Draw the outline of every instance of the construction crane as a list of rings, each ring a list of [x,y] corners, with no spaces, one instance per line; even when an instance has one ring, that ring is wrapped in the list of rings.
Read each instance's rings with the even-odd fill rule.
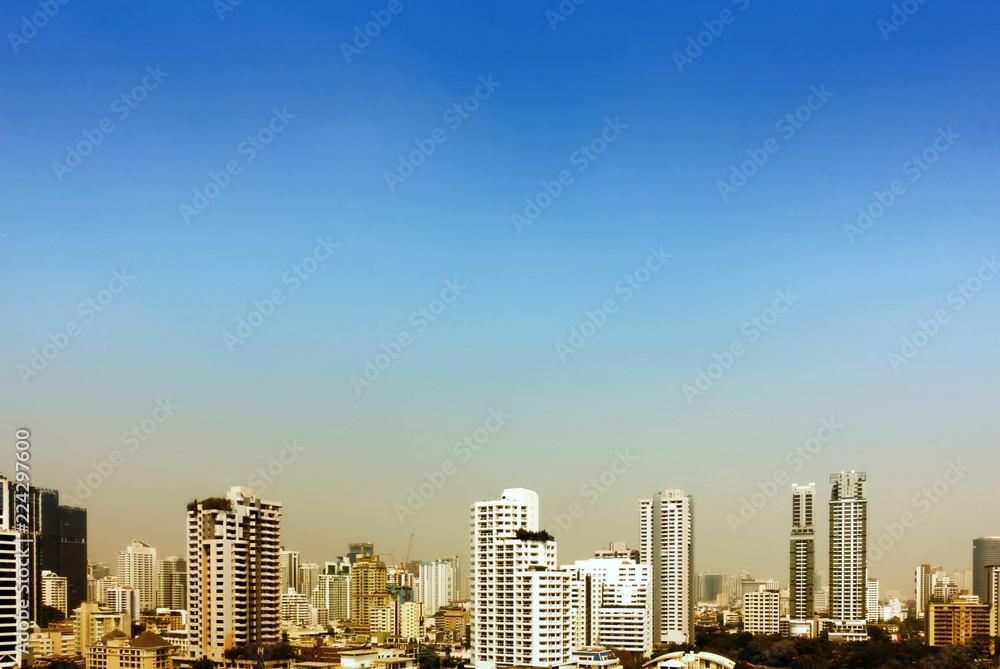
[[[409,570],[409,562],[410,554],[412,547],[412,543],[414,535],[412,532],[411,534],[408,547],[406,555],[404,562],[404,569]]]

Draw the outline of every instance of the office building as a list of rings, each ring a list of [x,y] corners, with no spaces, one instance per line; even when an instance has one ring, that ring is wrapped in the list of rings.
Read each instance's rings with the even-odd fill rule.
[[[280,596],[280,571],[279,567],[281,504],[256,498],[252,488],[232,487],[224,498],[210,498],[190,503],[187,511],[188,567],[188,653],[195,658],[206,657],[217,662],[223,660],[223,652],[229,647],[275,643],[279,640]]]
[[[156,549],[144,542],[134,539],[129,546],[118,554],[117,572],[118,584],[122,587],[130,587],[138,591],[141,610],[147,611],[155,610],[157,604],[156,589],[157,578],[156,573]]]
[[[815,612],[814,599],[815,567],[815,484],[792,486],[792,525],[790,543],[789,615],[792,620],[804,621],[812,618]]]
[[[640,548],[641,562],[651,566],[653,625],[653,643],[694,643],[694,571],[693,503],[691,496],[685,496],[682,490],[667,490],[649,499],[640,500]]]
[[[546,532],[538,532],[539,505],[537,493],[523,488],[505,489],[498,500],[476,502],[471,509],[471,593],[473,613],[473,642],[472,659],[478,669],[515,666],[550,667],[568,664],[572,652],[570,574],[556,568],[556,541]]]
[[[58,491],[44,488],[30,487],[27,494],[27,513],[28,527],[21,532],[31,542],[27,543],[30,578],[29,590],[31,619],[39,621],[42,607],[42,572],[48,571],[58,574],[67,580],[67,609],[74,609],[87,598],[87,513],[85,509],[61,505]],[[14,509],[17,486],[12,483],[4,486],[6,501],[10,509]],[[4,518],[4,529],[14,530],[14,517],[12,513]]]
[[[370,557],[374,556],[374,547],[372,543],[350,543],[347,555],[345,556],[348,562],[353,565],[362,557]]]
[[[164,608],[172,610],[187,610],[187,567],[185,558],[174,556],[170,556],[159,561],[157,567],[157,608]]]
[[[994,603],[990,598],[990,590],[988,568],[995,565],[1000,565],[1000,537],[981,537],[973,541],[973,572],[972,576],[973,584],[972,594],[979,596],[980,602],[988,604]]]

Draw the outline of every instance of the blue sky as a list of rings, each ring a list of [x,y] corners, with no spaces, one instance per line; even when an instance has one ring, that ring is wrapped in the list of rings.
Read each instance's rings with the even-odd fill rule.
[[[423,558],[465,550],[468,504],[510,486],[538,489],[544,518],[577,500],[579,487],[629,447],[642,462],[602,495],[560,543],[567,562],[615,539],[637,543],[637,499],[671,486],[696,495],[699,568],[783,578],[788,505],[785,491],[736,535],[724,519],[831,415],[846,427],[798,476],[824,485],[833,470],[868,470],[873,540],[956,456],[977,464],[878,565],[881,579],[906,593],[913,564],[931,561],[952,569],[970,567],[971,538],[998,531],[979,510],[998,502],[984,471],[995,462],[998,286],[989,281],[961,311],[947,296],[998,251],[998,8],[926,2],[885,40],[877,22],[891,19],[892,3],[833,3],[772,7],[758,0],[672,5],[585,2],[553,29],[545,15],[559,3],[400,3],[401,10],[348,62],[342,46],[390,3],[284,4],[245,0],[222,15],[206,0],[175,7],[70,2],[25,40],[23,20],[42,10],[37,2],[8,2],[0,13],[7,49],[0,59],[0,179],[4,185],[0,249],[3,424],[34,430],[35,483],[68,491],[166,396],[181,407],[90,496],[92,556],[107,559],[134,537],[180,552],[182,502],[244,483],[294,438],[308,449],[264,494],[286,503],[285,543],[320,562],[362,539],[401,551],[410,531]],[[400,524],[391,509],[499,405],[513,418],[412,517]],[[894,371],[886,357],[940,308],[951,317],[911,361]],[[586,344],[563,363],[555,347],[609,298],[619,308]],[[404,330],[414,342],[360,395],[349,380]],[[692,404],[681,390],[735,340],[747,351]],[[843,228],[898,178],[907,190],[852,244]],[[233,353],[223,338],[276,288],[287,298]],[[520,234],[510,219],[565,169],[573,182]],[[27,384],[18,370],[71,320],[81,332]],[[771,137],[779,147],[725,202],[717,185]],[[799,297],[760,339],[750,343],[742,328],[787,288]],[[240,169],[205,209],[186,222],[179,209],[232,160]],[[393,191],[384,177],[440,127],[448,137]],[[614,287],[645,262],[651,245],[673,255],[628,301]],[[422,333],[409,320],[456,279],[468,288]],[[136,278],[88,323],[77,310],[124,268]],[[282,278],[315,250],[318,236],[341,245],[296,289]],[[107,118],[115,127],[70,173],[52,167]],[[958,136],[914,182],[903,166],[949,128]],[[789,138],[775,123],[807,103],[815,86],[832,93]],[[573,154],[599,137],[608,119],[619,122],[620,134],[581,172]],[[476,92],[481,77],[499,84],[457,128],[444,115]],[[680,72],[674,57],[722,16],[730,22]],[[268,125],[278,108],[288,120],[250,163],[240,145]],[[147,68],[166,74],[123,119],[120,99],[148,79]],[[163,503],[136,514],[124,503],[146,494]]]

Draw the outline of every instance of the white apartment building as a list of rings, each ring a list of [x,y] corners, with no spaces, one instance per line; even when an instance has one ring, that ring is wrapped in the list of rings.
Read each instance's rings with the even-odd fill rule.
[[[743,596],[743,606],[742,610],[743,630],[753,634],[778,634],[780,630],[780,592],[776,589],[768,589],[761,584],[757,590],[745,592]]]
[[[141,612],[141,593],[137,590],[129,586],[119,586],[108,589],[108,606],[113,612],[121,614],[127,614],[132,622],[138,623]]]
[[[685,496],[682,490],[671,489],[657,494],[651,499],[640,500],[640,561],[651,566],[653,632],[653,643],[694,643],[694,571],[693,502],[691,496]]]
[[[60,611],[63,615],[68,617],[69,612],[67,602],[67,579],[50,571],[43,570],[41,577],[42,595],[42,601],[43,605],[50,606]]]
[[[216,662],[222,661],[225,648],[256,643],[267,644],[279,641],[280,594],[279,587],[281,578],[279,567],[281,504],[256,498],[252,488],[232,487],[224,498],[210,498],[189,504],[187,513],[188,563],[188,619],[189,653],[196,658],[205,656]]]
[[[423,638],[423,618],[424,612],[423,605],[419,602],[406,602],[399,606],[399,637],[406,640]]]
[[[350,620],[349,606],[350,602],[350,577],[346,574],[319,574],[317,586],[310,599],[312,606],[321,611],[325,611],[326,619],[331,622]]]
[[[880,604],[879,581],[873,578],[868,578],[866,586],[866,621],[878,623],[882,621],[882,609]]]
[[[473,661],[478,669],[513,666],[550,667],[568,664],[572,652],[570,574],[556,568],[556,543],[549,535],[538,532],[538,496],[534,491],[516,488],[504,490],[499,500],[476,502],[471,508],[471,588],[473,631]]]
[[[289,588],[280,596],[281,621],[289,624],[301,626],[307,626],[311,624],[312,620],[312,611],[309,600],[305,595],[296,592],[294,588]]]
[[[118,585],[124,587],[131,587],[140,593],[140,610],[154,610],[157,605],[156,549],[144,542],[135,539],[124,551],[119,552],[118,556],[117,573]]]
[[[398,621],[397,610],[398,604],[396,600],[391,598],[387,598],[384,604],[372,606],[369,613],[370,617],[370,629],[371,633],[385,633],[394,639],[398,634],[398,629],[397,625]]]
[[[454,564],[450,561],[439,560],[435,561],[424,562],[419,565],[419,579],[416,599],[423,604],[425,610],[431,616],[440,609],[450,605],[456,598],[456,577]]]
[[[637,564],[629,558],[581,560],[564,568],[573,577],[573,649],[597,646],[613,647],[646,656],[652,654],[652,609],[650,565]]]
[[[866,594],[867,524],[866,473],[853,471],[830,475],[831,495],[829,504],[830,522],[829,573],[830,580],[829,603],[829,619],[854,623],[865,621]]]

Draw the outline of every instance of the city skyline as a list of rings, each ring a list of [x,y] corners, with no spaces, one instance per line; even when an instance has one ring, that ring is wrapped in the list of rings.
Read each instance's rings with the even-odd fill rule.
[[[909,592],[918,563],[970,569],[972,539],[1000,534],[986,510],[998,506],[990,472],[998,433],[995,332],[1000,321],[997,72],[999,7],[924,3],[899,26],[892,22],[893,2],[782,6],[725,0],[719,6],[583,3],[553,20],[558,4],[409,3],[364,44],[364,29],[385,5],[237,3],[220,14],[214,2],[166,5],[61,2],[50,18],[34,0],[3,5],[4,46],[0,116],[5,213],[0,232],[0,304],[0,432],[31,431],[31,484],[60,491],[61,504],[87,509],[89,554],[109,563],[134,538],[156,545],[159,555],[185,555],[182,509],[189,500],[240,485],[285,505],[284,544],[317,564],[358,539],[403,556],[412,533],[414,558],[466,553],[467,506],[514,486],[536,490],[543,501],[540,524],[558,536],[563,560],[583,559],[611,540],[640,545],[636,500],[675,487],[697,500],[695,569],[787,579],[790,486],[825,483],[831,471],[867,471],[870,572],[884,592]],[[826,505],[818,495],[815,555],[827,556]],[[366,508],[366,514],[342,514],[322,537],[328,508]],[[69,577],[69,599],[79,598],[79,570]],[[0,472],[14,477],[13,445]]]

